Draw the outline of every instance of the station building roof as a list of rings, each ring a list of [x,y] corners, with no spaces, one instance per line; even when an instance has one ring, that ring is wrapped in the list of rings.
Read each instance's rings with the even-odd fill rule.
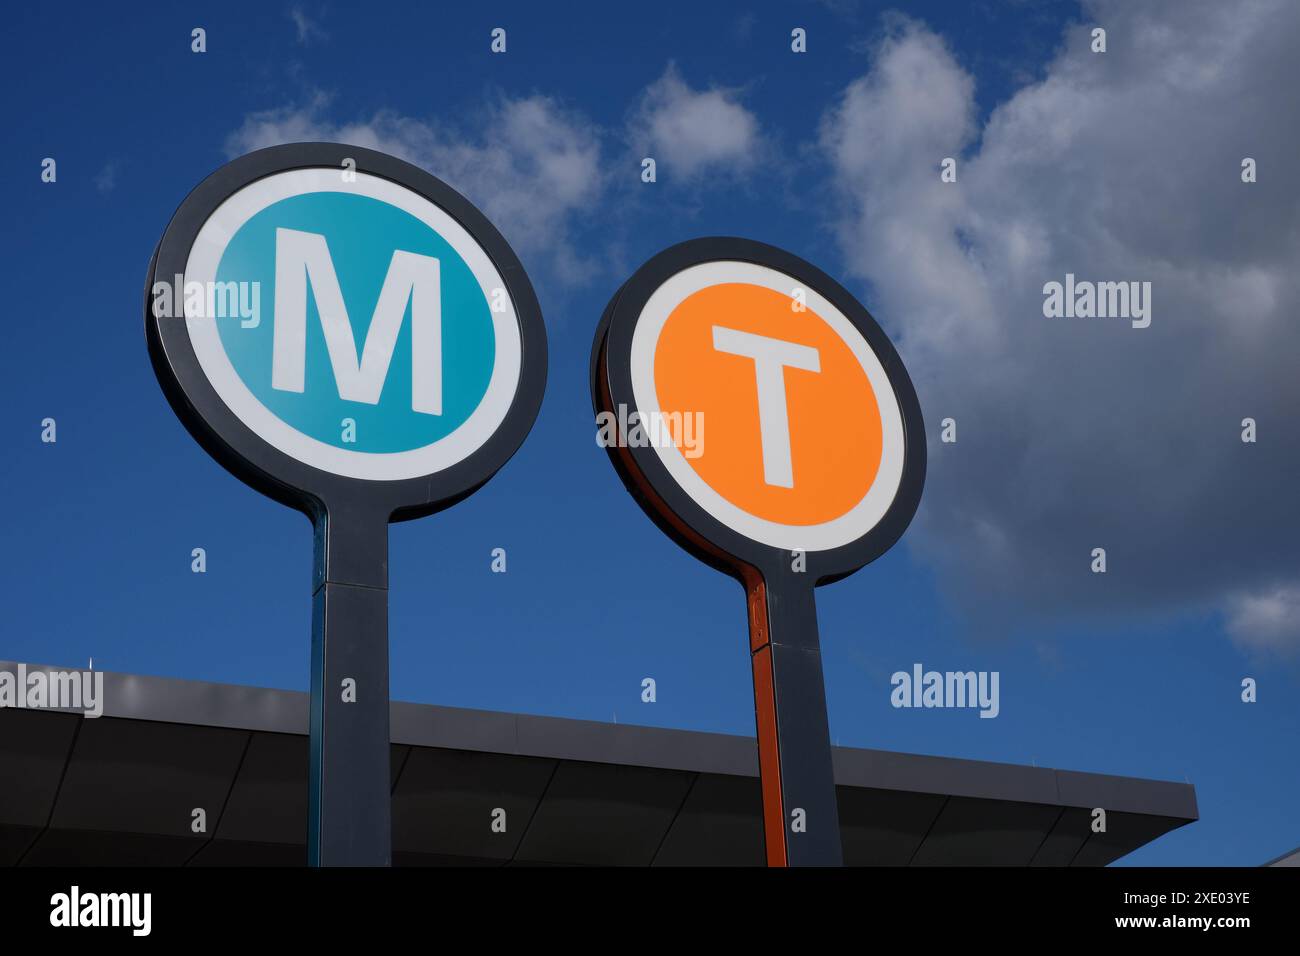
[[[755,739],[749,737],[395,702],[391,706],[394,865],[762,865],[764,857]],[[305,865],[309,698],[300,692],[105,672],[103,717],[48,710],[0,708],[0,865]],[[833,749],[845,862],[849,865],[962,865],[1101,866],[1199,817],[1191,784],[866,749]],[[1106,809],[1106,831],[1092,832],[1092,810]],[[492,832],[492,814],[500,808],[506,815],[505,833]],[[192,833],[193,810],[205,812],[206,832]]]

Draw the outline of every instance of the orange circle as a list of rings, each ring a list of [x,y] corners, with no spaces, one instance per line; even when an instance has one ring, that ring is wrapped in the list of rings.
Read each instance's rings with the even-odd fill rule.
[[[756,517],[784,525],[807,526],[839,519],[861,501],[875,480],[882,458],[882,422],[874,390],[851,348],[829,324],[809,308],[796,312],[793,298],[766,287],[743,283],[720,283],[697,291],[679,303],[665,321],[654,351],[654,381],[663,422],[679,449],[700,478],[727,501]],[[816,350],[817,371],[786,364],[781,370],[788,427],[790,487],[768,481],[782,470],[766,471],[759,410],[758,362],[754,358],[715,348],[715,327]],[[702,434],[691,434],[686,416],[702,427]],[[692,458],[691,442],[697,443],[699,454]],[[780,448],[768,449],[780,459]]]

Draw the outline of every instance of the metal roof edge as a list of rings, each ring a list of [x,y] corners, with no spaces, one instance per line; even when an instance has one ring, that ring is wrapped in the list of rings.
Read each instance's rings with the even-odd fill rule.
[[[390,738],[397,744],[648,767],[739,776],[758,776],[754,737],[392,701],[390,709]],[[931,793],[1155,815],[1191,822],[1200,818],[1193,784],[947,757],[839,747],[833,749],[836,783],[841,786]],[[144,675],[98,671],[104,678],[103,715],[115,718],[210,726],[273,733],[308,734],[308,695],[304,692]],[[28,672],[70,670],[44,665],[24,664]],[[16,671],[19,662],[0,661],[0,670]]]

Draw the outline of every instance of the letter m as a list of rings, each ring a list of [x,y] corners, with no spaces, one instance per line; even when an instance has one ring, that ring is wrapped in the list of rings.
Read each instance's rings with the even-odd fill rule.
[[[324,235],[277,227],[272,376],[273,389],[302,393],[305,389],[307,285],[310,281],[340,399],[374,405],[379,401],[409,300],[411,317],[412,373],[412,411],[433,415],[442,414],[442,380],[440,262],[435,258],[399,250],[394,251],[359,358],[355,337]]]

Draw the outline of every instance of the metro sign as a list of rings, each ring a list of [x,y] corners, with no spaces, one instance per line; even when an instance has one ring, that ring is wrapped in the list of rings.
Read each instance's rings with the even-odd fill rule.
[[[344,478],[389,481],[417,478],[448,469],[481,448],[503,423],[519,388],[523,342],[516,303],[492,256],[444,208],[394,181],[359,170],[315,167],[285,170],[257,180],[222,201],[194,237],[183,271],[188,285],[256,287],[273,305],[272,320],[249,324],[236,317],[198,314],[187,298],[185,321],[189,343],[206,380],[243,427],[298,462]]]
[[[878,525],[897,496],[903,477],[904,429],[900,406],[880,358],[839,308],[799,279],[758,263],[715,260],[690,267],[676,274],[647,299],[631,340],[630,367],[633,401],[642,414],[696,413],[706,424],[705,454],[687,460],[672,442],[655,448],[665,469],[692,501],[729,529],[753,541],[785,551],[823,552],[851,544]],[[800,288],[807,305],[791,294]]]
[[[309,859],[313,864],[388,864],[390,842],[387,617],[387,523],[432,513],[461,499],[487,481],[519,448],[539,410],[545,382],[546,338],[536,297],[512,249],[482,214],[454,190],[422,170],[379,152],[338,144],[299,144],[262,150],[236,160],[205,179],[182,203],[154,253],[146,289],[146,335],[155,372],[175,412],[199,443],[241,480],[310,516],[316,537],[313,605]]]
[[[674,440],[603,442],[630,492],[658,525],[694,555],[740,580],[746,587],[768,858],[772,865],[839,863],[840,848],[813,588],[848,575],[886,551],[904,532],[920,501],[927,455],[919,402],[895,349],[864,307],[828,275],[787,252],[745,239],[717,238],[684,242],[654,256],[625,283],[607,306],[593,344],[591,380],[597,419],[665,423]],[[689,441],[684,428],[691,421],[704,441]]]

